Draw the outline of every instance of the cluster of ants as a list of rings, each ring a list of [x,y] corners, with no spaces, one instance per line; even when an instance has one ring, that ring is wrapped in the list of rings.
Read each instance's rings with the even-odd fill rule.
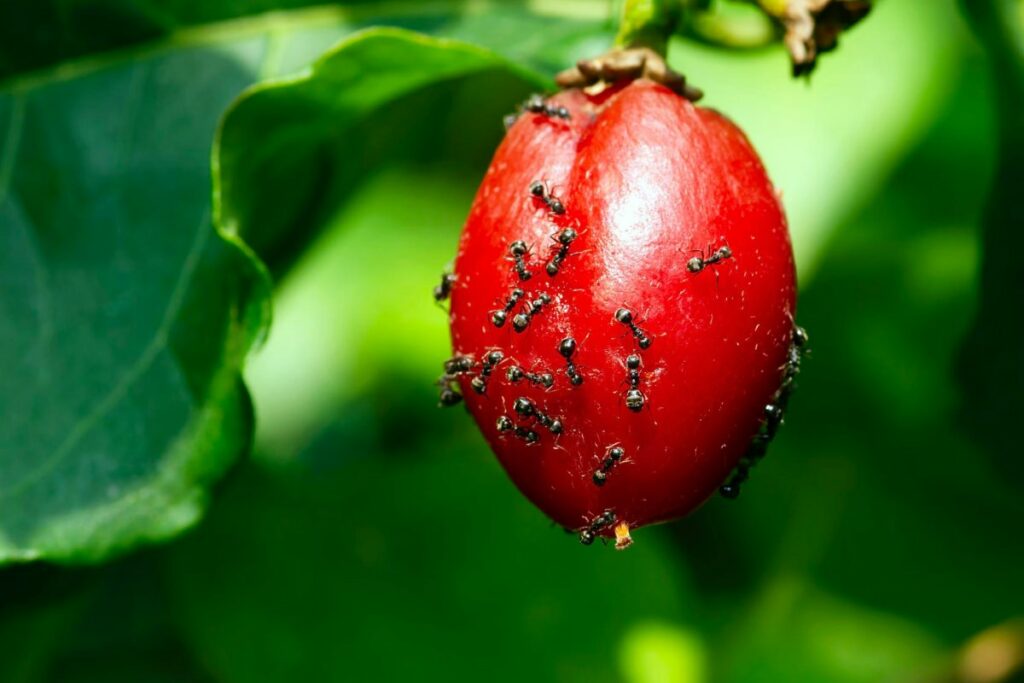
[[[523,103],[519,107],[517,111],[504,117],[503,122],[507,131],[514,124],[523,113],[533,113],[554,119],[559,119],[567,121],[571,118],[568,108],[561,106],[550,106],[541,94],[533,94]]]
[[[783,422],[784,414],[795,385],[796,378],[800,371],[802,359],[809,339],[805,329],[794,325],[792,337],[783,371],[783,379],[780,386],[764,409],[764,416],[758,431],[747,450],[740,460],[731,476],[719,489],[719,494],[728,499],[734,499],[739,496],[741,484],[748,479],[750,468],[757,464],[766,454],[768,446],[774,438]]]
[[[731,478],[719,490],[726,498],[735,498],[752,465],[763,456],[768,443],[775,435],[799,369],[801,350],[806,342],[806,333],[796,327],[782,386],[765,410],[765,419],[761,429]],[[496,422],[496,429],[533,445],[540,440],[538,426],[557,436],[564,431],[562,419],[549,415],[531,399],[520,397],[514,401],[514,414],[530,423],[518,424],[509,415],[501,415]],[[490,322],[497,328],[502,328],[511,319],[512,328],[517,334],[526,331],[532,322],[554,300],[543,291],[528,299],[523,287],[515,286],[501,308],[492,312]],[[453,406],[464,400],[458,389],[459,376],[473,372],[478,364],[469,356],[457,355],[444,362],[444,373],[439,380],[440,406]],[[626,408],[637,413],[643,409],[647,399],[641,389],[641,356],[633,352],[626,359],[628,389],[625,395]],[[578,235],[573,227],[564,227],[552,237],[558,247],[544,266],[549,277],[558,275]],[[571,117],[567,108],[549,106],[541,95],[534,95],[521,106],[518,112],[505,118],[507,128],[523,113],[533,113],[566,121]],[[491,350],[484,355],[479,364],[479,371],[470,381],[471,388],[478,394],[485,394],[489,380],[505,357],[501,350]],[[513,363],[505,372],[506,379],[512,384],[524,382],[550,390],[556,378],[550,371],[530,372]],[[534,274],[526,262],[531,249],[523,240],[516,240],[509,245],[509,259],[512,263],[512,271],[521,284],[531,280]],[[578,343],[570,336],[559,342],[558,352],[566,360],[565,374],[572,386],[579,386],[585,379],[573,359]],[[705,256],[695,256],[687,260],[686,269],[694,275],[733,256],[730,246],[722,245]],[[592,482],[599,487],[604,486],[614,467],[621,462],[626,453],[620,446],[609,447],[600,465],[592,474]],[[530,195],[543,204],[552,215],[562,216],[566,211],[564,203],[550,192],[544,182],[539,180],[531,183],[528,189]],[[648,350],[653,340],[638,326],[630,309],[619,308],[613,318],[629,329],[640,350]],[[613,510],[606,510],[577,532],[582,544],[590,545],[601,530],[615,523]],[[434,301],[441,303],[448,299],[456,280],[455,274],[446,272],[434,290]],[[521,311],[512,314],[522,302]]]

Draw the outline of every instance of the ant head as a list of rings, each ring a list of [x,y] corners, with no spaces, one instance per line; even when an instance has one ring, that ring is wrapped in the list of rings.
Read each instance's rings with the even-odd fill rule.
[[[519,415],[528,416],[535,414],[535,407],[533,403],[530,399],[523,397],[518,397],[514,403],[514,409]]]
[[[802,348],[806,346],[809,340],[809,336],[805,329],[799,326],[794,326],[793,333],[793,341],[796,346]]]
[[[568,359],[574,355],[577,345],[575,339],[571,337],[566,337],[559,343],[559,354]]]
[[[643,394],[639,389],[633,388],[626,393],[625,403],[628,409],[635,412],[641,410],[645,401]]]

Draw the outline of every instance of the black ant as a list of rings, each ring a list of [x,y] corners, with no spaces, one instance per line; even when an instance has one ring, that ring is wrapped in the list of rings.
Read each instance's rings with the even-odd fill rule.
[[[507,300],[502,310],[495,311],[492,316],[492,321],[495,326],[499,328],[505,324],[508,315],[526,293],[521,289],[515,288]]]
[[[596,470],[593,474],[592,479],[595,485],[601,487],[606,483],[608,475],[615,465],[621,461],[624,456],[624,450],[620,447],[616,446],[609,449],[600,469]]]
[[[439,387],[439,407],[450,407],[456,405],[462,401],[464,397],[456,390],[455,378],[453,375],[443,374],[439,379],[437,383]]]
[[[480,375],[471,379],[471,386],[478,394],[482,394],[486,392],[487,381],[492,373],[495,366],[503,360],[504,356],[500,350],[495,350],[488,353],[485,357],[482,366]]]
[[[687,270],[692,273],[700,273],[705,267],[719,263],[721,261],[732,257],[732,251],[726,244],[716,250],[707,258],[696,256],[687,261]]]
[[[538,408],[534,402],[529,399],[524,397],[515,399],[514,406],[515,412],[524,417],[533,417],[542,425],[554,434],[561,434],[563,430],[562,421],[556,418],[552,418]]]
[[[781,385],[764,409],[764,418],[758,431],[730,478],[719,489],[720,494],[727,499],[736,499],[740,492],[740,485],[749,477],[749,469],[755,465],[765,456],[769,445],[776,435],[783,422],[784,413],[795,386],[795,380],[799,372],[803,354],[809,339],[805,330],[798,326],[794,327]]]
[[[630,388],[626,394],[625,402],[628,409],[637,412],[641,410],[645,402],[645,397],[639,388],[640,380],[640,373],[641,357],[636,354],[632,354],[627,357],[626,361],[629,374],[629,378]]]
[[[731,500],[735,500],[739,496],[741,488],[741,484],[747,480],[749,474],[748,465],[741,462],[737,467],[736,471],[732,474],[729,480],[719,488],[719,494],[724,498]]]
[[[809,340],[809,336],[804,328],[795,325],[793,333],[793,343],[799,348],[805,348]]]
[[[558,118],[564,120],[570,120],[570,113],[567,107],[561,106],[552,106],[548,105],[542,95],[534,94],[518,107],[517,112],[504,117],[503,122],[507,131],[516,121],[522,112],[538,113],[553,118]]]
[[[438,383],[440,388],[439,399],[439,407],[450,407],[456,405],[462,401],[462,395],[452,387],[450,376],[442,376]]]
[[[560,245],[558,251],[552,259],[546,266],[546,271],[548,275],[554,277],[558,273],[562,263],[568,255],[570,244],[576,239],[577,235],[576,231],[572,228],[565,228],[558,233],[555,239]]]
[[[800,371],[805,347],[810,339],[804,329],[798,326],[794,326],[791,342],[787,354],[787,360],[783,370],[783,379],[780,387],[769,404],[765,408],[765,426],[769,439],[773,438],[782,422],[784,414],[794,389],[796,379]]]
[[[644,350],[650,347],[651,343],[651,339],[635,324],[632,312],[626,308],[619,308],[615,314],[615,319],[619,322],[628,326],[636,339],[640,349]]]
[[[444,369],[446,374],[453,376],[470,372],[474,364],[472,359],[467,356],[457,354],[444,362]]]
[[[607,509],[595,518],[585,527],[579,531],[579,539],[582,544],[588,546],[592,544],[598,532],[607,527],[615,523],[616,519],[615,513],[611,509]]]
[[[506,373],[506,377],[510,382],[515,383],[524,379],[533,384],[547,388],[551,388],[554,382],[553,375],[549,373],[532,373],[526,372],[518,366],[511,366]]]
[[[784,371],[783,381],[780,391],[784,392],[786,400],[782,402],[784,408],[796,378],[800,370],[804,350],[809,340],[807,333],[804,329],[798,326],[794,326],[793,337],[788,352],[786,365]]]
[[[722,497],[732,500],[739,496],[742,484],[749,478],[749,470],[764,457],[772,437],[762,428],[753,438],[747,450],[738,463],[734,471],[726,482],[719,487],[719,492]]]
[[[513,328],[516,332],[523,332],[528,326],[532,318],[541,312],[544,306],[551,303],[551,297],[545,293],[540,293],[537,298],[528,304],[525,312],[515,315],[512,320]]]
[[[522,110],[532,113],[539,113],[551,117],[559,118],[565,120],[570,119],[570,112],[566,107],[562,106],[553,107],[547,104],[543,96],[539,94],[532,94],[522,106]]]
[[[474,364],[470,357],[457,354],[444,362],[444,372],[438,380],[439,391],[439,407],[450,407],[456,405],[462,401],[463,397],[457,390],[456,379],[458,375],[470,372]]]
[[[565,208],[562,202],[558,199],[549,194],[543,182],[538,180],[531,183],[529,190],[532,195],[542,200],[547,206],[550,211],[555,214],[560,215],[565,214]]]
[[[764,408],[764,414],[765,418],[764,423],[765,431],[768,439],[774,439],[783,420],[784,412],[783,406],[778,403],[769,403]],[[780,396],[776,396],[775,400],[779,402]]]
[[[529,249],[525,242],[518,240],[510,244],[510,251],[515,263],[514,269],[521,281],[527,281],[532,277],[532,273],[526,268],[525,261],[525,257],[528,253]]]
[[[567,363],[566,373],[569,378],[570,382],[573,386],[578,386],[583,383],[583,379],[572,359],[577,347],[576,341],[571,337],[567,337],[560,342],[559,347],[559,353],[566,359]]]
[[[450,297],[452,288],[457,278],[453,273],[448,272],[444,272],[441,277],[440,285],[434,286],[433,295],[435,302],[439,304],[446,300]]]
[[[530,429],[520,426],[514,424],[511,419],[503,415],[496,420],[496,426],[499,432],[504,433],[512,431],[516,437],[520,438],[528,444],[533,444],[538,442],[539,436],[536,432]]]

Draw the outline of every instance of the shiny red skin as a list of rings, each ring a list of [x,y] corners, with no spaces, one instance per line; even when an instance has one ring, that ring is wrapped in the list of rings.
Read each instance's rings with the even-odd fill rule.
[[[607,508],[632,528],[685,516],[715,492],[742,456],[762,420],[764,407],[779,387],[792,334],[796,292],[793,256],[783,209],[757,155],[741,131],[720,113],[696,106],[662,86],[642,80],[595,97],[574,89],[554,96],[549,104],[566,106],[572,114],[568,121],[527,112],[510,128],[481,184],[460,240],[451,299],[450,323],[454,351],[478,361],[473,373],[459,378],[466,404],[511,479],[532,502],[564,528],[581,529]],[[500,330],[490,320],[516,286],[525,290],[524,302],[545,291],[553,299],[522,333],[514,331],[510,319]],[[647,403],[638,414],[624,406],[629,377],[624,359],[633,352],[642,356],[641,385]],[[512,410],[519,396],[530,398],[548,415],[562,419],[566,429],[559,437]],[[558,275],[550,277],[543,267],[558,248],[552,236],[567,225],[579,232]],[[484,354],[496,348],[505,354],[481,396],[469,386]],[[552,389],[507,381],[505,374],[510,365],[556,375]],[[581,386],[570,386],[558,345],[568,335],[578,340],[575,361],[585,379]],[[511,241],[526,241],[532,279],[520,283],[508,253]],[[653,344],[642,351],[628,328],[613,317],[619,307],[628,307]],[[727,244],[734,256],[695,274],[686,268],[689,258],[707,255]],[[613,468],[602,488],[591,480],[613,444],[625,448],[625,459]],[[500,415],[537,431],[541,440],[533,446],[495,426]],[[527,189],[540,179],[566,207],[565,215],[555,215]]]

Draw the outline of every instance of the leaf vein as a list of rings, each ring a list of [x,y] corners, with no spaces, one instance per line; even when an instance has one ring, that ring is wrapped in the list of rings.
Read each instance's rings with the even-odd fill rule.
[[[4,139],[4,143],[0,155],[0,207],[6,201],[13,175],[14,166],[22,135],[25,109],[25,97],[20,93],[12,95],[12,113]]]
[[[167,345],[170,331],[182,307],[191,277],[197,267],[201,253],[210,235],[213,231],[209,223],[209,211],[203,213],[196,236],[183,263],[182,269],[173,289],[160,324],[150,342],[136,360],[88,415],[79,420],[66,437],[49,456],[43,459],[36,470],[26,476],[6,491],[0,491],[0,500],[16,496],[58,466],[84,437],[111,412],[152,365]]]

